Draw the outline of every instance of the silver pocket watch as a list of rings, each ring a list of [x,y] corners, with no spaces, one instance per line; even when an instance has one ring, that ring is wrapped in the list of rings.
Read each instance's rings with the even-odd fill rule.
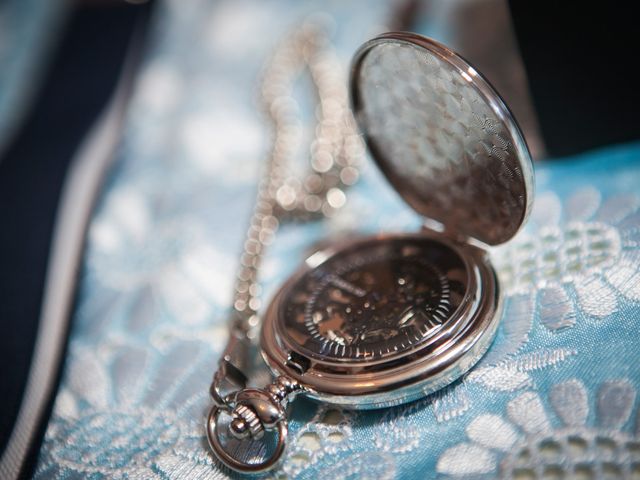
[[[302,267],[282,286],[263,315],[260,336],[261,355],[277,379],[265,389],[240,388],[224,396],[214,380],[212,391],[215,403],[208,418],[207,431],[211,447],[222,462],[236,471],[257,472],[273,467],[283,453],[287,434],[286,405],[297,393],[322,402],[354,409],[373,409],[401,404],[429,395],[464,375],[482,356],[492,343],[501,317],[502,297],[499,283],[486,248],[506,242],[514,236],[526,220],[532,204],[534,175],[531,160],[523,135],[502,99],[483,77],[464,59],[435,41],[410,33],[387,33],[368,42],[359,49],[352,62],[350,84],[353,113],[374,161],[403,199],[424,218],[424,225],[417,233],[387,234],[365,238],[318,251],[306,259]],[[221,413],[227,411],[227,432],[239,444],[260,440],[266,430],[278,430],[266,460],[251,462],[239,459],[221,442]],[[227,348],[218,377],[243,387],[238,348]]]

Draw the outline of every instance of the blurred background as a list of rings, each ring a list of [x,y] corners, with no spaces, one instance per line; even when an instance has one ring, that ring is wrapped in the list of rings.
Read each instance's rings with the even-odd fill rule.
[[[34,473],[43,438],[60,383],[70,328],[79,339],[71,354],[81,357],[104,336],[148,349],[152,330],[170,317],[181,316],[182,327],[160,333],[184,339],[184,325],[205,330],[226,311],[237,254],[254,197],[260,164],[269,148],[270,128],[261,109],[260,90],[265,64],[291,31],[310,18],[326,29],[345,84],[350,57],[361,43],[386,30],[408,30],[431,36],[459,52],[480,70],[504,97],[523,130],[536,162],[563,162],[567,157],[637,140],[640,135],[640,97],[635,66],[639,42],[631,4],[532,2],[485,0],[308,1],[102,0],[0,0],[0,351],[0,450],[3,454],[0,476]],[[296,86],[306,138],[312,137],[314,112],[308,83]],[[54,469],[65,461],[85,474],[93,472],[86,463],[65,453],[54,454],[56,440],[40,462]],[[274,286],[284,275],[284,271],[264,274]],[[367,203],[362,211],[375,216],[379,211]],[[181,276],[185,268],[191,273],[187,283]],[[104,401],[86,397],[84,403]],[[353,216],[337,221],[349,224]]]

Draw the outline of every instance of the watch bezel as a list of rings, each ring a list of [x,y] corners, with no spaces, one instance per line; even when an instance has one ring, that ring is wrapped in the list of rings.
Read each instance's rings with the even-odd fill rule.
[[[361,409],[382,407],[406,402],[429,394],[451,383],[471,368],[487,350],[494,337],[499,321],[502,303],[497,278],[484,250],[476,246],[455,242],[441,234],[423,232],[411,234],[388,234],[362,238],[317,252],[309,258],[302,268],[285,283],[275,296],[265,314],[261,335],[261,347],[264,360],[274,373],[291,377],[303,385],[309,397],[326,402]],[[310,358],[280,332],[278,325],[286,294],[306,272],[316,267],[311,259],[324,258],[321,263],[360,243],[411,240],[416,239],[437,241],[456,252],[466,265],[471,278],[464,299],[452,318],[451,335],[438,335],[438,340],[415,348],[405,355],[371,361],[343,362],[316,357]],[[301,355],[308,363],[303,370],[292,358],[292,353],[298,359]]]

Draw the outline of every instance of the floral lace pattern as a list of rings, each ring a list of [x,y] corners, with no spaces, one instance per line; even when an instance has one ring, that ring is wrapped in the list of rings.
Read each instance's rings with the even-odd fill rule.
[[[551,387],[548,400],[550,408],[545,406],[539,395],[533,392],[522,393],[507,404],[506,415],[482,414],[472,420],[465,429],[469,441],[454,446],[445,451],[438,460],[437,471],[458,478],[496,472],[499,465],[502,476],[506,478],[534,478],[576,476],[584,478],[629,478],[640,473],[640,437],[628,425],[637,394],[636,390],[627,379],[605,381],[597,388],[595,416],[590,411],[590,394],[581,380],[571,379]],[[554,413],[558,420],[558,425],[553,427],[551,417]],[[593,421],[586,421],[591,416]]]
[[[266,136],[251,96],[261,66],[282,31],[312,11],[310,5],[282,0],[267,7],[259,1],[215,2],[175,0],[165,2],[155,20],[155,42],[138,81],[117,168],[108,183],[90,227],[87,250],[64,375],[41,452],[36,478],[106,478],[213,479],[230,476],[210,455],[204,434],[209,382],[227,335],[226,323],[235,266],[259,171]],[[638,474],[638,440],[632,424],[637,415],[640,351],[636,337],[640,303],[640,247],[640,145],[627,145],[539,167],[538,198],[529,226],[509,243],[491,250],[506,294],[505,312],[494,344],[474,370],[446,390],[407,405],[365,412],[344,411],[302,399],[294,404],[288,450],[282,468],[272,474],[273,478],[424,478],[433,476],[483,478],[581,473],[585,479]],[[329,222],[283,226],[261,270],[267,299],[320,238],[358,233],[417,229],[420,219],[400,201],[376,170],[369,166],[358,185],[349,190],[347,207]],[[334,4],[335,42],[345,63],[358,45],[372,35],[388,13],[379,5],[345,2]],[[262,370],[255,382],[265,382],[269,376]]]

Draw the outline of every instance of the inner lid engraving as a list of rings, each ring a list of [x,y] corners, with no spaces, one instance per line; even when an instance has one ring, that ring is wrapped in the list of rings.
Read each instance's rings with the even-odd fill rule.
[[[352,101],[355,115],[374,159],[393,186],[410,206],[423,216],[440,222],[447,230],[492,245],[503,243],[513,237],[525,221],[531,207],[533,191],[533,171],[530,155],[521,132],[501,98],[478,72],[462,58],[436,42],[414,34],[396,33],[381,36],[364,45],[354,59],[351,76]]]

